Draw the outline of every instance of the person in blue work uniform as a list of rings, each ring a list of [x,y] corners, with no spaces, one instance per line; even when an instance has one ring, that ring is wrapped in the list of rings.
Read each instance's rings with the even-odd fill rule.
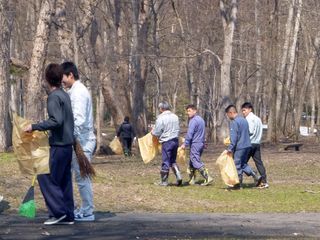
[[[120,126],[117,132],[117,137],[119,137],[123,147],[125,156],[130,156],[132,155],[131,150],[132,143],[135,136],[134,128],[133,127],[129,121],[129,117],[127,115],[124,119],[124,121]]]
[[[154,129],[151,132],[152,135],[157,137],[162,145],[162,162],[160,174],[161,180],[159,184],[161,186],[168,186],[168,180],[170,168],[172,169],[176,177],[178,187],[182,185],[182,179],[180,171],[176,161],[178,145],[179,145],[178,139],[180,130],[179,121],[178,116],[170,111],[170,105],[165,100],[158,105],[160,113],[157,118]]]
[[[45,225],[62,224],[74,224],[74,207],[72,181],[71,167],[73,146],[74,140],[73,136],[74,126],[73,116],[70,98],[67,93],[65,93],[61,87],[61,83],[63,76],[63,71],[59,64],[49,64],[45,71],[45,81],[43,85],[48,94],[47,105],[48,119],[39,123],[30,125],[25,128],[24,131],[29,132],[36,130],[41,131],[50,131],[49,138],[50,151],[49,160],[49,165],[50,173],[37,175],[39,185],[49,212],[49,219],[44,222]]]
[[[96,145],[96,138],[94,133],[93,116],[93,108],[91,95],[85,85],[80,80],[76,65],[72,62],[65,62],[61,64],[63,71],[63,78],[62,82],[64,87],[69,95],[71,100],[72,109],[74,117],[74,138],[78,140],[88,160],[91,161]],[[95,219],[94,213],[93,194],[91,179],[88,177],[81,177],[80,170],[75,152],[73,152],[72,161],[72,169],[75,174],[75,178],[77,183],[82,202],[80,208],[75,210],[75,221],[94,221]]]
[[[188,171],[189,175],[189,184],[194,184],[195,173],[197,169],[206,181],[200,185],[208,185],[213,182],[213,178],[209,175],[208,171],[205,166],[201,159],[201,156],[204,149],[205,141],[205,123],[203,119],[197,114],[197,109],[195,105],[191,104],[186,107],[187,114],[189,119],[188,129],[187,133],[185,137],[185,142],[181,146],[181,148],[190,147],[190,158]]]
[[[247,174],[248,176],[252,176],[258,182],[259,177],[255,174],[251,167],[247,164],[247,160],[249,153],[251,149],[251,143],[249,133],[249,126],[247,121],[242,116],[238,115],[235,105],[229,105],[225,110],[227,116],[231,121],[229,126],[230,136],[230,144],[227,149],[228,155],[233,157],[238,174],[239,180],[240,183],[233,187],[236,189],[240,189],[242,184],[243,178],[243,172]]]
[[[251,157],[254,161],[257,169],[261,177],[256,183],[257,188],[268,188],[269,184],[267,183],[267,179],[266,170],[263,162],[261,157],[261,153],[260,146],[263,130],[262,122],[260,118],[253,113],[253,106],[250,102],[246,102],[242,104],[242,113],[247,121],[248,121],[249,127],[249,133],[252,147],[247,159],[247,163]]]

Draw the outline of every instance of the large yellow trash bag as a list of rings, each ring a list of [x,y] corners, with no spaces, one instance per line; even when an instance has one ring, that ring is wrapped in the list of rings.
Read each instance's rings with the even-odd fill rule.
[[[233,158],[228,156],[227,154],[227,150],[225,150],[218,158],[216,162],[216,163],[219,167],[222,179],[226,185],[231,186],[231,187],[239,183],[238,173],[237,172],[234,162]]]
[[[109,146],[113,152],[117,155],[119,155],[123,154],[123,150],[122,145],[118,137],[114,138],[110,143]]]
[[[177,156],[176,161],[180,167],[181,166],[182,166],[186,164],[186,149],[181,148],[180,146],[177,151]]]
[[[28,125],[32,123],[31,121],[18,116],[16,113],[13,113],[13,130],[12,134],[13,148],[15,154],[17,158],[20,170],[23,174],[28,174],[32,175],[49,173],[49,150],[48,137],[45,132],[35,131],[31,133],[24,132],[24,128]]]
[[[160,147],[159,145],[161,145],[156,137],[154,136],[150,133],[149,133],[143,137],[138,139],[138,142],[141,156],[144,163],[148,163],[155,158],[156,155],[158,154]]]

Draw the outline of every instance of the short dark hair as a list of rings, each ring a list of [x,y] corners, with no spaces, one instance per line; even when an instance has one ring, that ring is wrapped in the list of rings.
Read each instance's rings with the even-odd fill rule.
[[[127,116],[125,116],[124,120],[125,122],[129,122],[129,117]]]
[[[250,102],[246,102],[242,104],[241,108],[245,108],[250,109],[253,111],[254,111],[253,106]]]
[[[76,66],[73,62],[65,62],[61,64],[62,70],[63,68],[63,74],[67,76],[69,76],[71,72],[72,73],[76,81],[77,79],[78,81],[79,77],[78,70]]]
[[[197,110],[197,108],[194,104],[190,104],[186,106],[186,111],[188,109]]]
[[[63,73],[62,69],[60,65],[55,63],[52,63],[48,65],[45,70],[45,78],[48,83],[52,86],[57,87],[61,87],[62,77],[63,79]]]
[[[225,110],[226,114],[227,113],[232,109],[234,109],[235,112],[237,112],[236,106],[232,104],[228,106],[227,107]]]

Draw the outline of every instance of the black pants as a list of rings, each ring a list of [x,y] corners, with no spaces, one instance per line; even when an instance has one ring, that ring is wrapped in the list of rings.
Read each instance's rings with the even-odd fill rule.
[[[262,161],[261,156],[260,144],[252,144],[251,150],[248,155],[247,162],[249,161],[250,157],[252,157],[255,163],[257,169],[262,178],[262,182],[265,183],[267,183],[267,179],[266,172],[264,165]]]
[[[127,155],[131,155],[131,154],[132,138],[121,138],[122,146],[123,144],[124,154]]]
[[[72,150],[72,145],[66,146],[50,146],[50,158],[49,160],[50,174],[44,174],[38,175],[38,179],[39,185],[49,212],[49,217],[54,217],[59,218],[64,215],[67,215],[67,220],[74,221],[74,203],[73,198],[72,177],[71,172]]]

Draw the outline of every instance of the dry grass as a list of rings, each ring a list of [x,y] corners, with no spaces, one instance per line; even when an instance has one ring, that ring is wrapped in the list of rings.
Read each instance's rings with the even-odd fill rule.
[[[251,187],[252,178],[245,178],[246,188],[240,191],[226,191],[225,187],[221,181],[215,161],[223,147],[209,146],[203,157],[207,167],[214,177],[214,185],[205,187],[200,186],[168,187],[160,187],[153,184],[159,180],[159,170],[161,162],[159,157],[146,166],[138,156],[127,158],[120,156],[97,156],[94,160],[94,165],[97,175],[93,182],[96,211],[127,212],[131,211],[142,212],[225,212],[320,212],[319,198],[320,194],[319,178],[320,174],[320,167],[319,146],[311,143],[299,152],[291,151],[279,152],[276,147],[263,147],[263,157],[267,170],[270,188],[266,190],[260,190]],[[26,191],[31,183],[31,177],[23,177],[20,173],[13,154],[0,154],[0,161],[1,166],[0,193],[10,203],[11,208],[7,211],[16,211]],[[36,199],[39,209],[46,210],[38,187],[36,186]],[[181,166],[183,174],[186,180],[185,166]],[[171,173],[170,182],[176,181]],[[75,187],[76,199],[80,198]]]

